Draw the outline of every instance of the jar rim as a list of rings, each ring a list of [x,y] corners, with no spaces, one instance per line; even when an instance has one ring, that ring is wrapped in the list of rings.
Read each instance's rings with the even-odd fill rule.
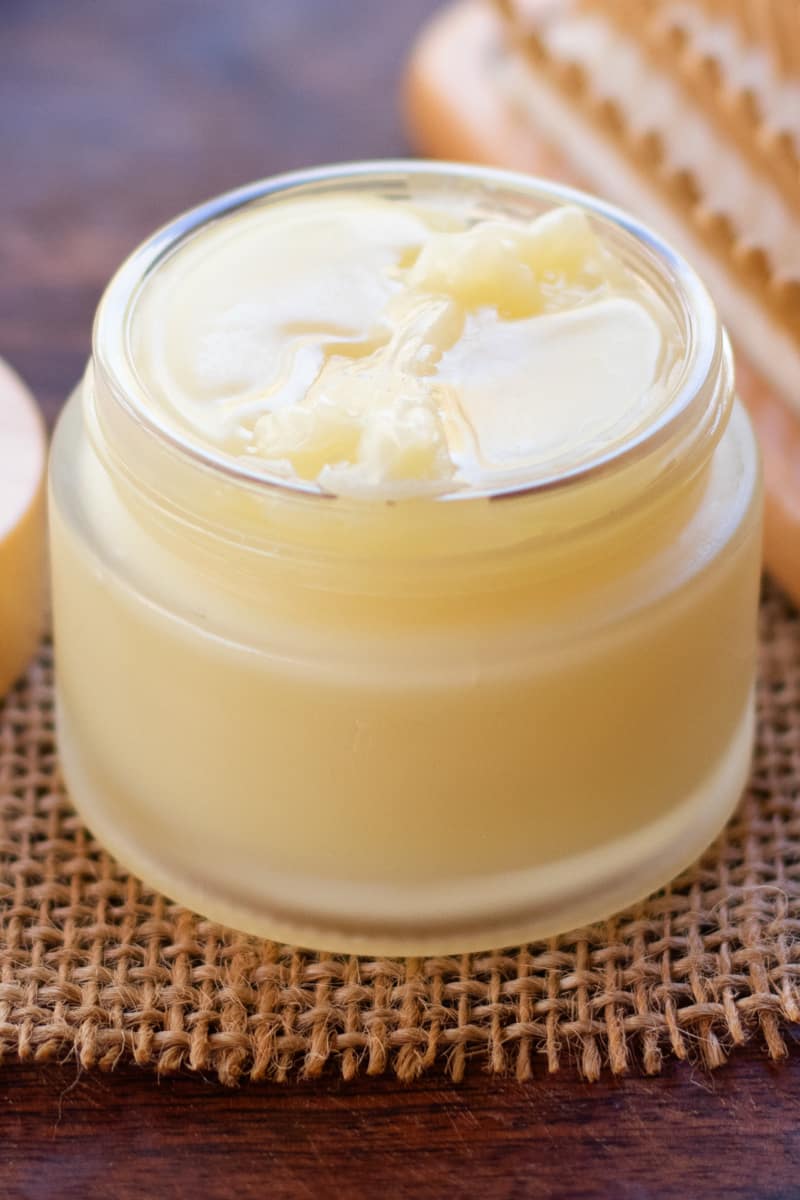
[[[141,288],[162,263],[199,230],[257,203],[346,185],[390,189],[410,180],[447,184],[466,182],[552,205],[575,204],[645,250],[669,280],[679,297],[686,326],[686,353],[675,394],[654,420],[612,448],[573,468],[492,489],[459,489],[425,498],[441,503],[463,503],[478,499],[511,500],[585,483],[637,462],[676,434],[700,404],[705,411],[705,392],[722,352],[722,333],[713,300],[695,270],[656,233],[619,208],[583,191],[532,175],[470,164],[407,159],[389,159],[342,163],[289,172],[244,185],[189,209],[156,231],[130,254],[112,277],[97,308],[92,337],[93,358],[115,403],[158,442],[198,467],[212,470],[230,483],[282,494],[356,503],[365,503],[324,491],[316,482],[268,475],[239,460],[181,435],[145,403],[136,403],[145,390],[135,368],[129,341],[129,319]]]

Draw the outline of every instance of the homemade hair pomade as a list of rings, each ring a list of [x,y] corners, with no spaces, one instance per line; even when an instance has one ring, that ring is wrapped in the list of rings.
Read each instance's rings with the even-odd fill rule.
[[[119,269],[99,308],[90,367],[57,428],[51,471],[52,548],[61,760],[71,794],[94,831],[144,879],[205,915],[256,934],[342,951],[388,953],[456,952],[542,937],[603,916],[660,886],[695,857],[722,826],[744,787],[752,748],[761,479],[751,425],[734,395],[730,350],[708,295],[690,268],[646,229],[593,199],[528,178],[487,170],[421,163],[376,163],[317,170],[260,183],[206,204],[155,235]]]

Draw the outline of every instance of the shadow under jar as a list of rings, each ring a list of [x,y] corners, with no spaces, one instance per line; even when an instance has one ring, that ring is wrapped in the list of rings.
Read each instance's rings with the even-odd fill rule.
[[[141,878],[204,915],[255,934],[342,952],[415,954],[473,950],[547,936],[604,916],[646,895],[691,862],[720,829],[741,795],[751,756],[760,544],[760,473],[751,426],[734,394],[730,351],[709,297],[690,268],[636,222],[588,197],[529,178],[484,169],[402,162],[325,168],[252,185],[183,216],[139,248],[114,277],[99,307],[90,365],[58,424],[52,455],[50,508],[60,756],[71,796],[95,834]],[[130,333],[141,299],[173,257],[214,224],[303,197],[370,195],[452,209],[466,222],[489,214],[522,221],[564,203],[581,207],[624,265],[658,295],[679,332],[679,353],[667,380],[668,401],[634,436],[576,466],[507,487],[392,500],[327,494],[314,484],[273,478],[183,435],[153,414]]]

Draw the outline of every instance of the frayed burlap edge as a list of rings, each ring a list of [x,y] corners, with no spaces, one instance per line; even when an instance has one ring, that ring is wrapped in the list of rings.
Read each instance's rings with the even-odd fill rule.
[[[110,1068],[124,1058],[165,1073],[183,1068],[216,1072],[223,1082],[317,1076],[331,1064],[346,1079],[391,1071],[406,1081],[437,1065],[459,1080],[470,1063],[526,1080],[541,1066],[551,1072],[571,1058],[587,1079],[596,1079],[606,1064],[617,1075],[631,1068],[657,1073],[666,1054],[718,1067],[732,1048],[758,1036],[773,1059],[785,1054],[784,1027],[800,1020],[800,797],[800,625],[794,610],[769,586],[762,601],[758,739],[751,785],[728,829],[698,864],[662,892],[610,921],[542,944],[487,954],[405,961],[324,955],[246,937],[203,920],[145,889],[100,848],[76,817],[60,783],[52,722],[52,672],[49,646],[0,708],[0,1056],[38,1062],[74,1055],[84,1067]]]

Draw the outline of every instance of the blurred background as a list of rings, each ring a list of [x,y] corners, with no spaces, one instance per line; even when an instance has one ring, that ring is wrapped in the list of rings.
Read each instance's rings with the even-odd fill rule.
[[[25,376],[51,421],[88,354],[92,315],[103,286],[125,255],[145,236],[180,211],[240,183],[304,165],[353,159],[408,154],[397,100],[403,66],[415,34],[440,4],[435,0],[0,0],[0,352]]]

